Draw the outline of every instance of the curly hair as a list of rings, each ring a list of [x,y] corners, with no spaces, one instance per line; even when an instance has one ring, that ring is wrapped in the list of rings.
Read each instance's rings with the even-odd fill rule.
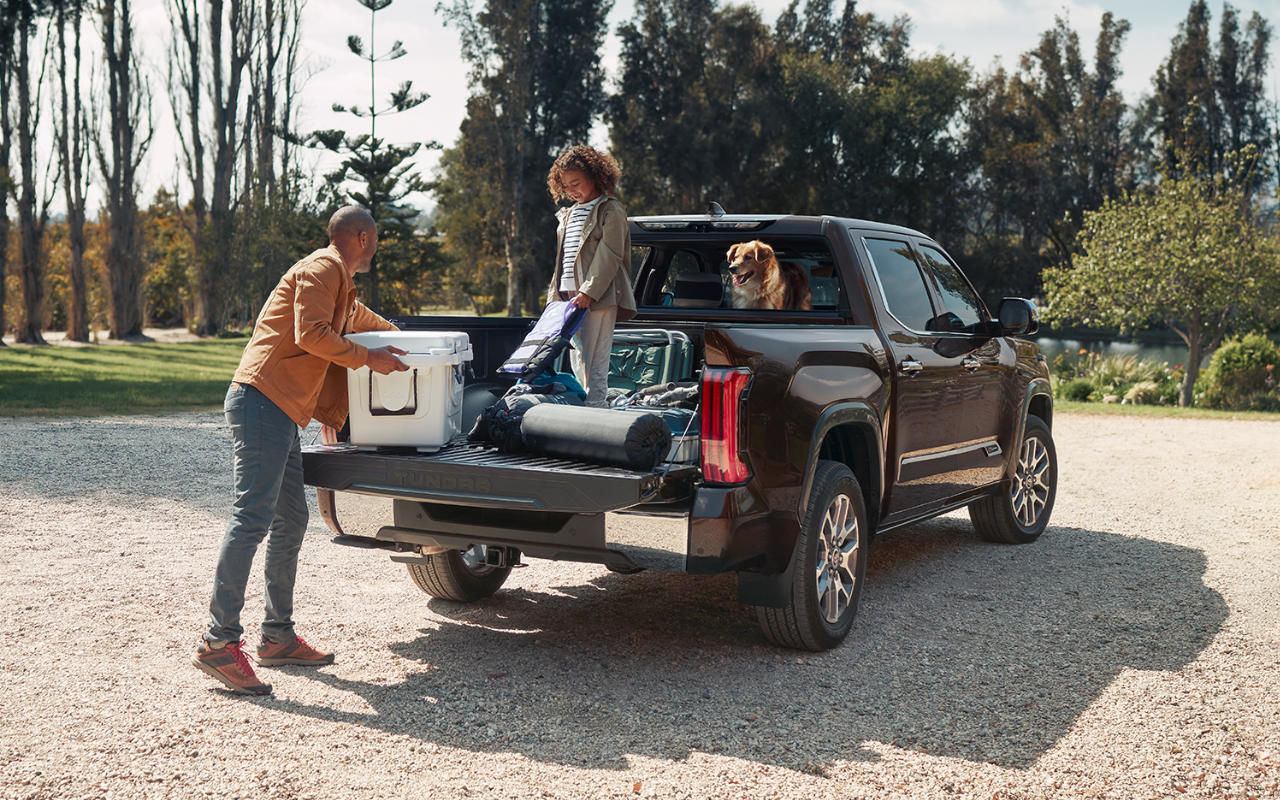
[[[562,181],[563,174],[567,171],[579,171],[588,176],[602,194],[612,194],[616,189],[622,173],[617,164],[610,155],[585,145],[575,145],[562,152],[556,159],[549,172],[547,180],[548,189],[555,200],[569,199]]]

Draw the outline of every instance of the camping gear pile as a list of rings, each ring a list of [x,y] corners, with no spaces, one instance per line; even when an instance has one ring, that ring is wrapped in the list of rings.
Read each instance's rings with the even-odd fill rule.
[[[468,439],[493,444],[505,452],[524,452],[646,471],[698,462],[698,384],[690,381],[678,382],[691,368],[692,349],[687,336],[680,332],[640,329],[616,332],[611,363],[611,405],[607,408],[584,407],[585,391],[572,375],[554,368],[585,318],[585,311],[565,302],[551,302],[517,350],[501,366],[498,372],[517,377],[516,384],[481,412]]]

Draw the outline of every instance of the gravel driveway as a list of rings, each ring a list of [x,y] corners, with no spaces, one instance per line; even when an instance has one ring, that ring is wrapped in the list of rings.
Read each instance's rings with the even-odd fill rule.
[[[230,454],[219,413],[196,413],[144,418],[2,419],[7,436],[0,467],[0,529],[8,546],[0,576],[0,602],[9,612],[0,649],[0,797],[820,798],[824,797],[1133,798],[1277,798],[1280,786],[1280,423],[1061,415],[1055,425],[1063,478],[1052,526],[1036,544],[1020,547],[983,544],[960,514],[885,536],[873,546],[860,613],[848,643],[829,654],[801,654],[768,647],[736,600],[734,581],[649,572],[623,577],[594,566],[533,561],[496,597],[470,608],[428,599],[386,555],[334,546],[315,512],[299,570],[299,632],[339,655],[332,667],[263,669],[277,691],[273,698],[232,697],[188,663],[204,624],[216,552],[228,510]],[[262,599],[257,571],[246,610],[248,638],[255,643]]]

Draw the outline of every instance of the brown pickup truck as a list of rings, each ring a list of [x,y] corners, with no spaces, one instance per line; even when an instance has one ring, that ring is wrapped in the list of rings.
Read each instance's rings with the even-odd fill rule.
[[[386,549],[430,595],[467,603],[497,592],[520,557],[596,562],[620,573],[652,568],[702,574],[737,572],[741,602],[755,607],[764,636],[782,646],[818,650],[838,645],[851,629],[874,536],[965,506],[980,536],[999,542],[1030,543],[1044,530],[1053,507],[1057,477],[1048,368],[1036,345],[1024,338],[1037,330],[1035,307],[1024,299],[1004,298],[993,316],[942,246],[915,230],[859,220],[829,217],[725,215],[632,218],[632,269],[640,315],[618,328],[617,342],[640,341],[657,331],[660,368],[611,374],[611,384],[632,388],[665,379],[699,386],[697,458],[642,471],[515,453],[457,439],[435,454],[363,451],[337,442],[304,449],[305,481],[318,489],[321,514],[343,544]],[[735,309],[726,252],[734,243],[765,241],[788,269],[805,271],[813,302],[808,310]],[[464,406],[464,430],[493,395],[490,377],[532,324],[529,319],[397,318],[402,329],[466,330],[476,355]],[[617,352],[618,365],[637,352]]]

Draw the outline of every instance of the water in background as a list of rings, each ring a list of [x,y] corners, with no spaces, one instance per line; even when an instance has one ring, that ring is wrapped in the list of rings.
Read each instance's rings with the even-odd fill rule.
[[[1072,339],[1036,338],[1035,341],[1046,358],[1051,364],[1055,357],[1065,352],[1076,353],[1081,349],[1100,353],[1105,356],[1117,355],[1122,356],[1135,355],[1141,359],[1166,363],[1170,366],[1186,366],[1187,358],[1187,350],[1185,346],[1144,344],[1133,342],[1103,341],[1088,341]],[[1209,357],[1207,354],[1201,364],[1202,368],[1208,365]]]

